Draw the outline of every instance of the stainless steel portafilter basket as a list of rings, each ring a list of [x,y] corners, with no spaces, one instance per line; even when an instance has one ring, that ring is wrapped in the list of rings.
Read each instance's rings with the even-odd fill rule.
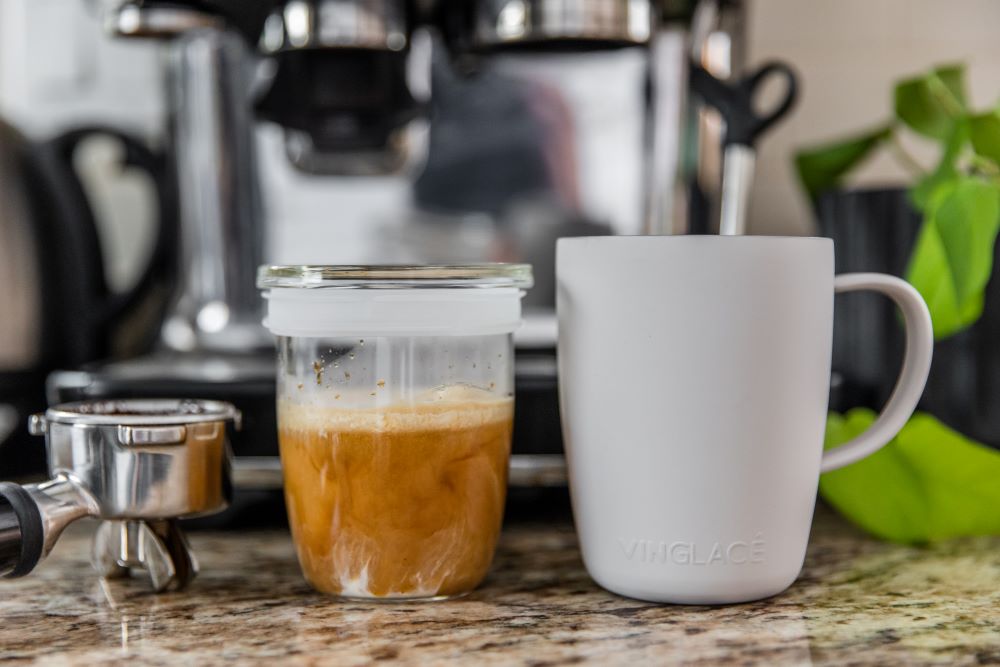
[[[226,426],[240,427],[241,415],[231,404],[216,401],[157,399],[89,401],[59,405],[31,418],[29,426],[33,435],[45,435],[50,479],[40,484],[22,485],[0,482],[0,574],[13,578],[28,574],[51,550],[66,525],[87,515],[101,519],[94,541],[93,562],[100,575],[107,577],[127,576],[134,569],[146,570],[155,592],[182,588],[197,574],[197,564],[176,519],[217,513],[227,507],[231,497],[231,455]]]

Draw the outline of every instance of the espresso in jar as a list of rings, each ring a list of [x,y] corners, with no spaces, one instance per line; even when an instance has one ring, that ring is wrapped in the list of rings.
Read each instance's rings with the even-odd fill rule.
[[[277,337],[277,404],[279,441],[289,522],[303,575],[317,589],[339,597],[371,599],[441,600],[470,592],[485,578],[491,564],[503,517],[514,414],[514,332],[521,324],[521,299],[533,280],[528,265],[479,264],[424,266],[262,266],[258,282],[267,303],[266,327]]]
[[[513,399],[466,387],[454,387],[432,393],[428,400],[364,409],[319,406],[284,401],[279,404],[279,434],[289,518],[302,570],[311,584],[321,591],[352,597],[430,598],[467,592],[479,584],[489,568],[502,521],[513,418]]]

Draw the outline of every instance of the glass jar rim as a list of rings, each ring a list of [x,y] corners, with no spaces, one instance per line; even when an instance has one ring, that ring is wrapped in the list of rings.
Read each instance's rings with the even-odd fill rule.
[[[261,289],[286,288],[311,289],[374,289],[445,288],[529,288],[533,285],[532,268],[530,264],[496,263],[481,263],[457,265],[265,265],[258,269],[257,287]]]

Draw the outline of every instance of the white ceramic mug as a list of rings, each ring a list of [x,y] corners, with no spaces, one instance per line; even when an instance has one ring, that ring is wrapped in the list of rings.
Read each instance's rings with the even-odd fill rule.
[[[824,238],[681,236],[569,238],[557,242],[560,401],[574,515],[585,565],[596,582],[611,591],[634,598],[671,603],[714,604],[754,600],[782,592],[797,578],[804,559],[820,472],[841,467],[869,455],[892,439],[915,409],[930,369],[933,341],[929,311],[919,294],[903,280],[883,274],[848,274],[834,277],[834,243]],[[895,391],[872,428],[855,439],[824,454],[823,441],[830,382],[834,292],[874,290],[892,298],[902,311],[907,337],[905,360]]]

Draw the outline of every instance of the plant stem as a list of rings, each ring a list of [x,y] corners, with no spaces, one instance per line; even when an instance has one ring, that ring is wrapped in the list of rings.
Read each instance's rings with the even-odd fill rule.
[[[991,160],[974,153],[969,156],[970,165],[972,169],[980,174],[994,179],[1000,175],[1000,168]]]
[[[963,105],[961,102],[952,92],[937,73],[931,73],[928,79],[929,86],[935,95],[946,109],[949,115],[953,118],[961,117],[965,112]]]
[[[892,132],[890,135],[889,147],[900,164],[914,176],[919,178],[925,176],[928,170],[919,163],[905,148],[900,141],[896,132]]]

